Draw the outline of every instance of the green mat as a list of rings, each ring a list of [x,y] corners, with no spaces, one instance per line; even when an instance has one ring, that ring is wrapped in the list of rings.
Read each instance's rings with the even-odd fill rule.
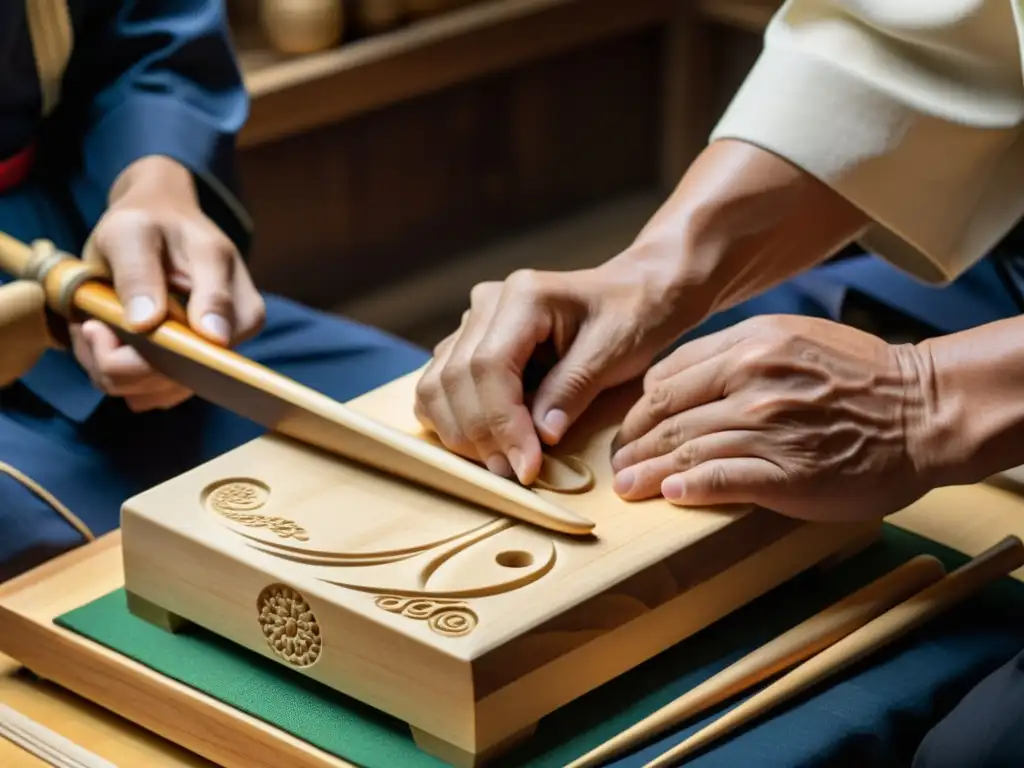
[[[444,764],[416,749],[405,724],[309,680],[276,663],[195,626],[176,636],[151,626],[127,612],[125,593],[120,589],[58,618],[57,623],[333,754],[367,768],[432,767]],[[967,558],[957,552],[888,525],[881,542],[823,576],[818,572],[805,573],[636,669],[544,718],[534,738],[501,762],[508,765],[557,768],[618,733],[791,626],[917,554],[936,554],[950,571]],[[1006,578],[970,602],[974,611],[983,602],[987,611],[1019,611],[1024,602],[1024,585]]]

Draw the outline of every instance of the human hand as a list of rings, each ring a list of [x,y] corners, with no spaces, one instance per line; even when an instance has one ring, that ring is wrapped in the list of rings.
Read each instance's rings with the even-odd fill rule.
[[[434,356],[417,386],[416,414],[425,428],[433,430],[450,450],[483,463],[495,474],[517,477],[524,485],[532,483],[541,468],[542,443],[555,444],[601,391],[639,376],[675,334],[674,300],[664,281],[650,271],[612,260],[598,268],[568,272],[518,271],[502,282],[481,283],[472,290],[470,309],[464,314],[460,328],[434,348]],[[523,383],[527,365],[543,348],[551,348],[557,360],[542,379],[530,403]]]
[[[879,518],[903,508],[931,488],[918,468],[924,465],[916,437],[927,432],[927,365],[913,346],[894,346],[854,328],[821,319],[791,316],[764,316],[685,344],[650,370],[644,379],[644,394],[624,419],[613,458],[616,491],[625,499],[638,500],[662,494],[668,501],[689,506],[752,503],[795,518],[840,521]]]
[[[132,329],[144,333],[162,322],[167,313],[169,289],[191,294],[186,307],[190,328],[216,344],[233,345],[255,334],[263,326],[264,301],[255,288],[235,246],[200,209],[190,172],[174,161],[161,157],[146,157],[127,169],[112,188],[110,205],[93,231],[82,257],[87,261],[102,262],[112,275],[114,286]],[[96,319],[69,327],[73,352],[96,386],[109,395],[123,398],[134,412],[174,407],[192,396],[189,390],[155,372],[134,348],[122,343],[110,327]]]

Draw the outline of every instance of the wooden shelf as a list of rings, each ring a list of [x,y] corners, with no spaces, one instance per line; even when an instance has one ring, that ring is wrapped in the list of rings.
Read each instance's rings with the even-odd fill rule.
[[[782,0],[697,0],[697,10],[705,20],[721,24],[733,28],[761,35],[771,19],[782,5]]]
[[[438,265],[364,296],[332,308],[335,313],[381,328],[429,349],[457,327],[473,286],[480,282],[505,279],[513,270],[524,267],[558,271],[585,269],[601,264],[629,245],[663,201],[664,195],[655,189],[618,197],[547,225],[522,232],[516,236],[503,238],[486,246],[442,260]]]
[[[670,20],[677,5],[672,0],[493,0],[474,4],[385,33],[344,44],[326,52],[292,58],[276,55],[245,34],[239,34],[240,59],[252,100],[251,117],[239,137],[240,147],[251,147],[336,122],[465,81],[509,69],[551,55]]]

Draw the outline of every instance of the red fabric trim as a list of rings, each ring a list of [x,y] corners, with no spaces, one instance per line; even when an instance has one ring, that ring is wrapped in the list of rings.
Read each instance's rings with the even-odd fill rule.
[[[34,142],[9,158],[0,160],[0,194],[9,191],[23,183],[28,176],[34,164],[36,151]]]

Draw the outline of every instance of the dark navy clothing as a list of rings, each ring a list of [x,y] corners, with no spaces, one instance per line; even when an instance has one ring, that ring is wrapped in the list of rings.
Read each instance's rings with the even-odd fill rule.
[[[24,240],[43,235],[76,254],[106,207],[108,191],[119,174],[134,161],[149,155],[165,155],[182,163],[195,173],[206,213],[247,253],[251,224],[239,202],[234,171],[234,139],[248,115],[248,98],[234,55],[224,3],[216,0],[70,0],[67,4],[72,26],[73,47],[65,71],[58,107],[43,120],[42,99],[23,1],[0,2],[0,60],[10,66],[0,68],[0,157],[6,157],[37,141],[38,159],[28,200],[0,198],[0,227]],[[72,420],[83,421],[103,399],[67,356],[51,353],[24,379],[25,385]]]

